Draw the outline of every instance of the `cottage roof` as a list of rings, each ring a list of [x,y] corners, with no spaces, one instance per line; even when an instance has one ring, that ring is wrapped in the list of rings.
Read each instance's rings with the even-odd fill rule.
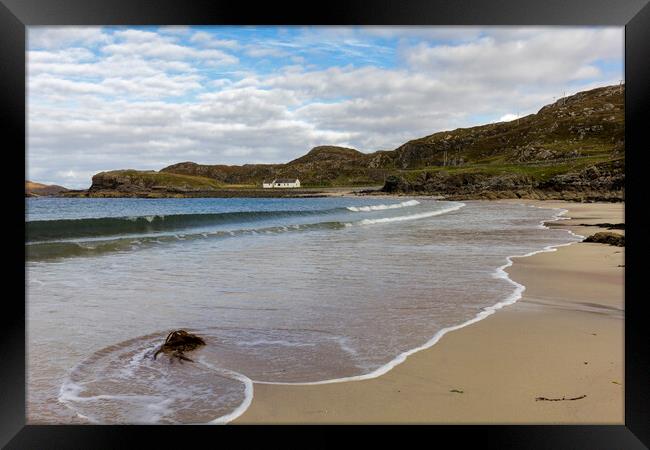
[[[274,182],[279,183],[293,183],[299,180],[296,178],[278,178],[280,179],[275,179]]]

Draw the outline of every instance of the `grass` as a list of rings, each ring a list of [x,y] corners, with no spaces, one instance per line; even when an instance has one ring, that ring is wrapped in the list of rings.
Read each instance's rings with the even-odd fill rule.
[[[141,180],[146,187],[152,187],[159,186],[166,187],[200,189],[210,190],[223,188],[224,185],[210,178],[161,172],[129,170],[124,170],[120,171],[108,172],[115,175],[127,177],[134,181]]]
[[[413,181],[423,173],[428,172],[433,174],[442,172],[446,172],[451,175],[458,174],[480,174],[490,176],[513,174],[528,176],[537,181],[545,181],[555,176],[580,169],[595,164],[613,161],[609,155],[604,155],[601,154],[593,156],[586,156],[562,162],[534,163],[529,164],[521,163],[505,163],[501,161],[497,161],[490,163],[467,164],[460,166],[448,166],[444,167],[436,166],[426,167],[421,169],[409,170],[400,170],[396,173],[402,176],[409,181]]]

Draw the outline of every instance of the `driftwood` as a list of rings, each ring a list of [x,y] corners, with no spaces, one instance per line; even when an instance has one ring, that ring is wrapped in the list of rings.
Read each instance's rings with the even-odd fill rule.
[[[572,401],[582,399],[586,397],[586,395],[582,395],[582,396],[570,398],[563,397],[561,398],[554,398],[538,397],[534,400],[539,401]]]
[[[193,362],[193,360],[185,356],[184,352],[193,350],[201,346],[205,345],[205,341],[200,337],[183,330],[171,331],[165,341],[156,351],[153,356],[154,361],[158,354],[162,352],[173,358],[177,358],[182,363],[183,360]]]

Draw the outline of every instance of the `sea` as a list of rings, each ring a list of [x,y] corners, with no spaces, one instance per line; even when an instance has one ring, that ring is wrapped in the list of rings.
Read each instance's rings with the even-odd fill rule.
[[[558,227],[547,228],[543,223],[564,218],[564,210],[493,201],[448,201],[425,198],[355,196],[318,198],[140,199],[26,198],[27,423],[32,424],[219,424],[233,421],[251,405],[256,384],[326,384],[377,377],[404,361],[409,355],[433,345],[446,333],[467,326],[518,300],[526,287],[510,279],[505,269],[517,258],[576,242],[582,238]],[[202,336],[207,345],[186,354],[193,362],[152,355],[171,331],[181,329]]]

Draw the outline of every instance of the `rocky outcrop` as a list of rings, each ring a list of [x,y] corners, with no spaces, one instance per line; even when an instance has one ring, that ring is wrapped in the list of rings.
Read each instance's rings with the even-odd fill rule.
[[[152,171],[139,171],[129,169],[97,173],[92,179],[92,184],[88,191],[88,195],[96,197],[103,196],[148,196],[148,194],[160,194],[160,196],[166,196],[170,194],[185,194],[218,190],[221,187],[219,183],[209,178],[175,174],[169,174]]]
[[[452,199],[473,199],[522,198],[575,200],[584,201],[624,201],[624,169],[622,163],[606,163],[590,166],[578,171],[554,176],[546,180],[541,181],[532,176],[513,173],[491,174],[482,172],[453,174],[446,171],[423,172],[412,181],[407,181],[404,177],[394,176],[387,178],[382,191],[389,193],[401,193],[439,195]]]
[[[599,232],[587,237],[583,242],[602,243],[614,246],[625,247],[625,238],[623,235],[611,232]]]

